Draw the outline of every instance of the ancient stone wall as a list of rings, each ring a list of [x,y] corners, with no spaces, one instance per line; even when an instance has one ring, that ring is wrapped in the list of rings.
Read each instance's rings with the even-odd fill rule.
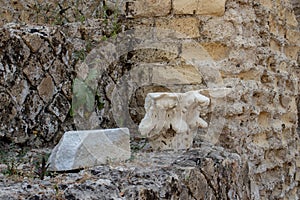
[[[295,17],[296,15],[297,19],[298,23],[300,20],[300,2],[296,0],[291,0],[292,5],[293,5]]]
[[[215,106],[206,111],[205,120],[209,122],[209,127],[199,133],[195,146],[198,140],[203,140],[224,148],[241,156],[243,168],[249,168],[250,192],[250,199],[297,199],[300,195],[299,185],[300,179],[299,136],[297,132],[297,97],[299,93],[299,58],[300,38],[298,26],[291,2],[284,0],[250,0],[186,1],[181,0],[157,1],[119,1],[117,7],[122,26],[117,32],[135,27],[145,28],[151,27],[175,30],[185,35],[183,39],[187,38],[202,46],[212,59],[221,78],[220,87],[230,89],[230,92],[222,96],[211,96],[215,101]],[[86,52],[116,31],[108,22],[100,20],[84,20],[75,22],[56,27],[41,26],[7,25],[1,30],[0,47],[0,67],[1,115],[1,137],[17,142],[37,146],[48,144],[54,144],[65,130],[75,129],[75,125],[70,112],[72,95],[71,86]],[[164,65],[164,70],[158,71],[160,82],[168,79],[168,73],[162,73],[175,66],[184,68],[185,74],[194,74],[194,68],[178,57],[197,56],[197,51],[180,51],[173,53],[153,49],[133,51],[123,56],[115,63],[111,64],[106,73],[102,75],[97,93],[98,105],[95,109],[99,117],[100,126],[104,128],[117,126],[112,109],[113,91],[119,80],[125,73],[138,67],[145,63]],[[202,79],[191,87],[186,83],[178,87],[166,87],[160,84],[143,86],[135,91],[129,105],[130,117],[138,124],[144,115],[143,104],[146,93],[167,91],[184,92],[191,89],[211,89],[205,76],[213,68],[208,68],[201,73]],[[110,9],[112,0],[105,5]],[[29,22],[33,22],[33,18],[25,17]],[[101,31],[101,27],[109,32]]]

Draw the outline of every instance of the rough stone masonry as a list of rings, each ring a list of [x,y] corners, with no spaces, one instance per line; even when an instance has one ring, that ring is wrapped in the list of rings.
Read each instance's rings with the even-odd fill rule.
[[[118,7],[123,29],[127,30],[133,27],[155,27],[175,30],[184,34],[187,38],[197,42],[210,54],[219,70],[225,87],[233,89],[226,97],[218,99],[218,106],[207,112],[208,130],[199,133],[199,138],[241,156],[241,169],[248,169],[249,190],[248,199],[296,199],[300,197],[299,181],[300,183],[299,135],[297,131],[297,97],[299,97],[299,26],[290,1],[284,0],[246,0],[208,1],[183,1],[179,0],[153,1],[144,0],[140,1],[120,1]],[[73,13],[74,9],[65,10],[63,19],[47,17],[43,10],[30,14],[31,1],[20,1],[15,4],[10,1],[1,6],[2,23],[15,22],[17,24],[7,24],[1,28],[0,47],[0,134],[3,139],[32,146],[54,145],[65,131],[75,129],[70,111],[72,94],[71,85],[81,61],[82,50],[87,50],[88,46],[100,43],[104,35],[111,35],[102,30],[109,26],[103,21],[98,19],[79,22]],[[134,51],[121,57],[117,62],[113,63],[107,71],[100,79],[97,91],[98,105],[95,109],[99,117],[100,127],[105,128],[116,126],[111,109],[112,91],[118,81],[125,73],[145,63],[160,64],[165,65],[165,69],[181,66],[187,72],[192,72],[193,68],[180,59],[180,51],[174,54],[149,49]],[[130,117],[138,124],[144,115],[143,104],[146,94],[150,92],[170,92],[164,85],[148,85],[136,90],[129,101]],[[193,85],[184,84],[171,88],[173,92],[185,92],[192,89],[206,89],[206,79]],[[93,5],[89,2],[82,6],[83,13],[94,13],[86,10],[97,10],[100,5]],[[50,3],[54,10],[60,11],[58,6]],[[224,125],[217,127],[218,122],[225,119]],[[20,21],[39,25],[23,25]],[[49,26],[54,22],[60,26]],[[218,118],[210,117],[217,113]],[[23,8],[28,8],[21,12],[17,12]],[[64,9],[69,6],[61,4]],[[41,6],[46,5],[42,1]]]

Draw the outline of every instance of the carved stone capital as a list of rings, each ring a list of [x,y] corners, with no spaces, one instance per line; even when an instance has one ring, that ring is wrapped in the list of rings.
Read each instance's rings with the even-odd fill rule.
[[[200,116],[201,108],[209,105],[211,99],[199,93],[201,91],[191,91],[184,93],[149,93],[145,100],[145,106],[146,114],[139,126],[139,131],[148,138],[154,150],[177,149],[186,149],[191,147],[193,140],[197,133],[197,128],[205,128],[209,125]]]

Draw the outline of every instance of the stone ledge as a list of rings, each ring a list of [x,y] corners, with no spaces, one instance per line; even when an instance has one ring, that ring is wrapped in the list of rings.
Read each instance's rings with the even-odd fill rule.
[[[22,182],[14,183],[0,182],[1,193],[0,194],[0,199],[56,199],[60,197],[62,199],[129,199],[133,200],[138,199],[230,199],[245,199],[250,198],[247,170],[242,165],[240,156],[236,154],[227,152],[224,148],[213,146],[202,142],[201,148],[175,152],[169,151],[153,153],[139,153],[134,155],[134,159],[130,162],[111,165],[105,165],[84,170],[78,173],[64,174],[60,174],[53,178],[48,177],[43,181],[36,179],[31,181],[27,179]]]

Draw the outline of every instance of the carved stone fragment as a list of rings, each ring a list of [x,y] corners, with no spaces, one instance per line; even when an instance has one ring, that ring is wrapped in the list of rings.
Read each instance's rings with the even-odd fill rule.
[[[49,169],[55,171],[62,171],[75,169],[96,166],[101,164],[105,164],[109,161],[123,161],[130,158],[131,152],[130,154],[129,131],[127,128],[119,128],[117,129],[94,130],[80,131],[70,131],[65,133],[57,146],[53,150],[48,160],[50,164]]]
[[[191,91],[184,93],[149,93],[145,100],[145,105],[146,115],[139,125],[139,129],[142,135],[146,135],[149,139],[152,147],[156,150],[175,149],[186,149],[191,147],[193,140],[197,133],[198,127],[204,128],[208,126],[207,122],[200,117],[201,107],[208,106],[210,102],[210,99],[200,93],[200,91]]]

